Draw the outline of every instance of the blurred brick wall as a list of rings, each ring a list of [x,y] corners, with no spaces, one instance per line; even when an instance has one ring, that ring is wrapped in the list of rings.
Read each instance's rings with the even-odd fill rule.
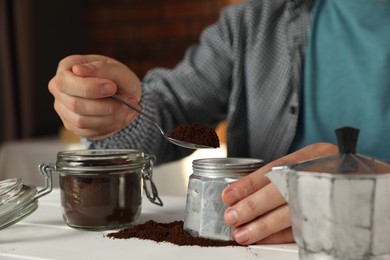
[[[152,67],[161,66],[171,68],[180,61],[187,47],[198,42],[200,34],[203,29],[217,20],[220,10],[225,6],[240,0],[198,0],[194,1],[186,0],[87,0],[86,12],[88,33],[87,37],[90,52],[106,55],[117,59],[126,64],[141,78]]]

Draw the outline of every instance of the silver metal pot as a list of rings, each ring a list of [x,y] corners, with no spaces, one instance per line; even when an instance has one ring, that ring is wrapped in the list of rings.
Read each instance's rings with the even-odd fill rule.
[[[358,130],[353,128],[342,128],[337,130],[340,153],[292,165],[274,167],[271,171],[266,174],[282,194],[289,204],[294,237],[299,249],[300,259],[368,259],[375,260],[390,259],[390,164],[380,160],[355,153]]]

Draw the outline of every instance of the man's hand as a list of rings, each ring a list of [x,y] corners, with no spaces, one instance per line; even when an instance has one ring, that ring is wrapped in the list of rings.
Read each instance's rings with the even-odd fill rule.
[[[127,67],[123,64],[113,59],[104,56],[96,55],[72,55],[62,60],[59,64],[56,74],[49,83],[48,89],[55,98],[54,107],[67,129],[77,135],[91,139],[101,139],[110,135],[118,131],[129,124],[134,120],[137,113],[133,112],[109,97],[115,94],[119,95],[129,102],[138,107],[138,102],[141,95],[141,83],[134,73]]]
[[[224,218],[226,223],[234,228],[232,236],[237,243],[245,245],[254,244],[281,243],[291,242],[294,240],[292,231],[288,205],[277,189],[264,174],[268,172],[273,166],[288,164],[292,164],[318,157],[339,152],[337,146],[327,143],[317,143],[285,156],[266,165],[253,173],[242,178],[225,189],[222,194],[222,199],[229,207],[225,212]]]

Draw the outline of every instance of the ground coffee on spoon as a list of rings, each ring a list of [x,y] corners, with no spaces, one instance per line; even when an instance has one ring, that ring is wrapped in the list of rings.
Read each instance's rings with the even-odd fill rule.
[[[191,124],[182,124],[177,126],[174,130],[169,136],[169,137],[186,142],[201,145],[210,146],[215,148],[220,147],[219,139],[217,133],[212,128],[196,123]]]

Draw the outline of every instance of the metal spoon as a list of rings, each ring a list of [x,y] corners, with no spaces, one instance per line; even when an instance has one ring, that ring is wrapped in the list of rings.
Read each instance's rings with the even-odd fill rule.
[[[170,142],[176,145],[186,148],[190,149],[209,148],[215,148],[211,146],[202,145],[186,142],[176,139],[170,137],[165,133],[161,127],[153,117],[147,113],[142,111],[142,110],[136,108],[121,98],[115,95],[110,97],[121,103],[125,105],[129,108],[135,111],[140,114],[146,118],[156,126],[164,137]]]

